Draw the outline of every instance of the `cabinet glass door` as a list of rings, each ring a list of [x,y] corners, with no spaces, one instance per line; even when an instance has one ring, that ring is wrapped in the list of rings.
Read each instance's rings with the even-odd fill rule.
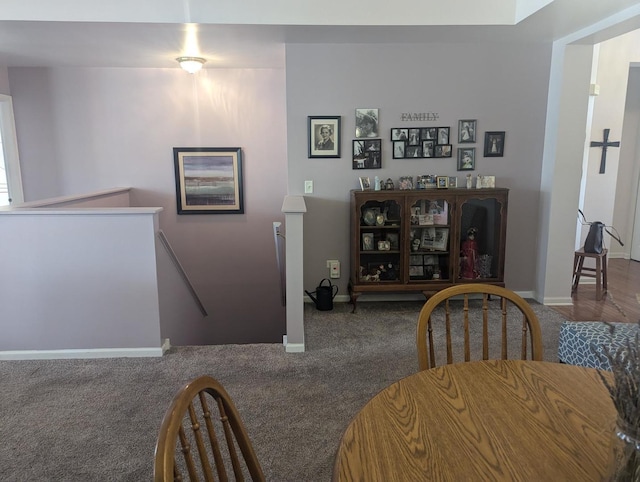
[[[360,282],[375,283],[396,282],[400,280],[402,265],[400,246],[402,240],[401,206],[399,200],[368,200],[360,207],[359,230],[359,247],[358,251],[359,267],[358,278]]]
[[[479,199],[473,198],[463,202],[461,208],[460,241],[460,259],[458,275],[458,279],[473,279],[477,280],[497,278],[501,276],[499,272],[502,217],[502,203],[496,198]]]
[[[409,200],[410,218],[409,235],[407,241],[408,245],[409,261],[408,272],[409,282],[417,281],[421,282],[447,280],[451,280],[451,258],[449,245],[451,241],[451,202],[446,198],[438,196],[434,192],[432,197],[424,196],[417,197]]]

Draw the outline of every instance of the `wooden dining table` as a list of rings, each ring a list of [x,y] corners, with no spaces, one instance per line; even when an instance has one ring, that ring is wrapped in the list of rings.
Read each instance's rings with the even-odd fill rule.
[[[390,385],[369,401],[347,427],[339,446],[333,472],[333,481],[422,481],[426,480],[471,481],[497,480],[524,481],[598,481],[603,479],[616,416],[614,405],[595,369],[549,362],[510,360],[492,360],[446,365],[419,372]]]

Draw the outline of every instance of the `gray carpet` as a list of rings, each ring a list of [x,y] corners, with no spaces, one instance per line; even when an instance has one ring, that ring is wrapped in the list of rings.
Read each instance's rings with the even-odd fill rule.
[[[387,385],[418,370],[414,333],[421,302],[359,302],[357,314],[349,314],[350,304],[336,304],[333,311],[319,312],[309,304],[305,309],[306,353],[286,354],[281,345],[231,345],[174,348],[162,358],[40,361],[0,361],[2,388],[0,392],[0,481],[152,481],[152,464],[157,433],[163,414],[176,391],[189,380],[205,373],[220,380],[236,402],[266,475],[269,481],[330,482],[334,455],[343,431],[351,419],[368,400]],[[542,324],[546,361],[556,361],[558,333],[562,317],[554,311],[531,302]]]

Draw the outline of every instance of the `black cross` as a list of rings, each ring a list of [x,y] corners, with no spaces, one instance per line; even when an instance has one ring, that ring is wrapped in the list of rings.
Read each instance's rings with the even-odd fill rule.
[[[620,147],[620,141],[610,142],[608,140],[610,129],[604,129],[603,142],[593,141],[590,144],[591,147],[602,147],[602,151],[600,167],[599,173],[605,173],[606,156],[607,148],[610,147]]]

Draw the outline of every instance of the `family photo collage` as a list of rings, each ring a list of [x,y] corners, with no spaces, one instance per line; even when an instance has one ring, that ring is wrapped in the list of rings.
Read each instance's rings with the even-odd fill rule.
[[[392,159],[437,158],[453,158],[453,148],[451,127],[447,126],[437,127],[394,127],[390,129],[390,140],[392,144]],[[357,170],[362,169],[382,169],[382,138],[379,128],[379,109],[371,108],[363,108],[355,111],[356,119],[355,139],[352,140],[352,168]],[[341,137],[340,128],[341,116],[308,116],[308,140],[309,158],[320,157],[341,157],[340,151]],[[457,151],[456,164],[458,171],[472,171],[476,169],[476,147],[467,144],[477,144],[477,119],[463,119],[458,121]],[[504,157],[505,131],[486,131],[484,135],[483,157]],[[448,180],[447,187],[454,187],[454,180]],[[438,187],[445,187],[443,178]]]

